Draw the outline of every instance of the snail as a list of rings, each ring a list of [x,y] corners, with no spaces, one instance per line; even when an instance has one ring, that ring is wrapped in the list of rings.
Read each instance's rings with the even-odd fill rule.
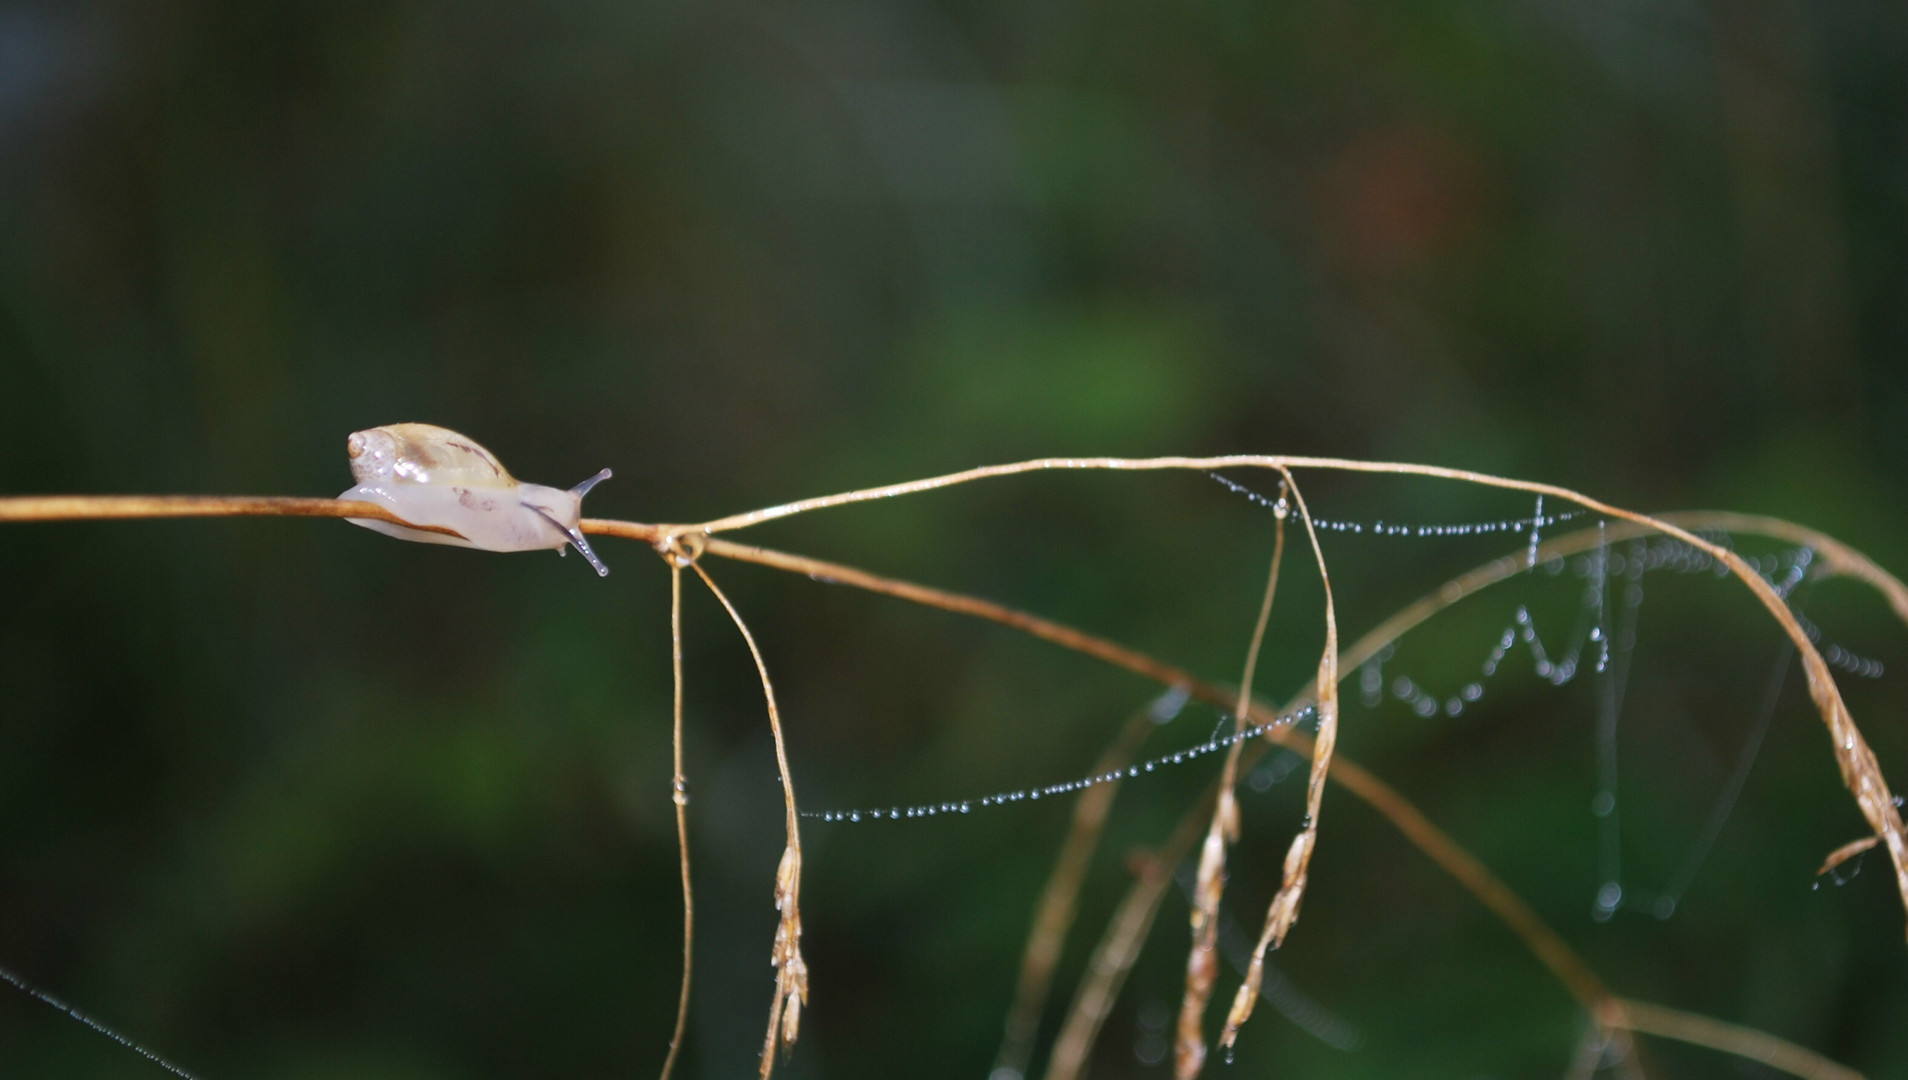
[[[338,498],[381,504],[418,529],[371,519],[346,519],[353,523],[402,539],[504,552],[553,549],[564,555],[566,546],[574,546],[601,576],[609,573],[580,530],[581,500],[595,485],[613,475],[607,468],[567,490],[517,481],[486,448],[456,432],[426,423],[398,423],[355,432],[347,438],[347,451],[356,485]]]

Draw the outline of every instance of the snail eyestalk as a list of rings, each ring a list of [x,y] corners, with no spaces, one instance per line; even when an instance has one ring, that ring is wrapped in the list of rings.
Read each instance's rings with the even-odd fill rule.
[[[605,467],[596,474],[582,481],[570,489],[571,493],[577,496],[579,500],[585,496],[599,483],[612,477],[612,469]]]

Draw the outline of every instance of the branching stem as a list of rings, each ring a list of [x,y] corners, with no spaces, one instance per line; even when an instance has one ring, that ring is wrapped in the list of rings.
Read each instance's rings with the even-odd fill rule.
[[[1879,591],[1902,621],[1908,624],[1908,587],[1862,554],[1824,534],[1779,519],[1717,512],[1691,512],[1653,517],[1617,508],[1564,488],[1439,467],[1320,458],[1240,455],[1214,458],[1048,459],[1004,465],[808,500],[686,527],[586,518],[583,532],[637,539],[662,547],[692,537],[697,551],[757,563],[997,622],[1166,683],[1222,708],[1229,703],[1226,691],[1154,658],[1064,625],[984,600],[867,573],[854,568],[719,540],[709,535],[803,512],[1043,469],[1202,469],[1260,467],[1298,467],[1439,477],[1560,497],[1622,521],[1606,531],[1610,542],[1657,531],[1675,537],[1722,563],[1758,597],[1801,652],[1812,697],[1830,730],[1845,782],[1896,868],[1898,885],[1908,903],[1908,862],[1900,817],[1877,763],[1844,705],[1827,665],[1779,595],[1737,556],[1689,531],[1709,528],[1764,535],[1810,546],[1820,555],[1819,573],[1855,577]],[[1375,808],[1508,924],[1607,1030],[1639,1030],[1741,1053],[1753,1041],[1716,1034],[1733,1030],[1766,1040],[1764,1050],[1786,1048],[1814,1057],[1771,1036],[1671,1010],[1615,998],[1558,937],[1505,885],[1377,778],[1340,756],[1330,775]],[[326,499],[210,496],[45,496],[0,498],[0,522],[231,516],[297,516],[366,518],[411,525],[377,504]],[[766,1077],[777,1042],[790,1042],[806,988],[805,968],[800,968],[798,898],[800,859],[798,825],[779,720],[764,664],[746,625],[700,565],[694,567],[740,628],[761,673],[784,784],[790,843],[778,881],[778,903],[787,900],[778,941],[778,992],[762,1071]],[[1356,668],[1390,640],[1460,597],[1523,569],[1526,560],[1508,556],[1465,575],[1389,619],[1346,653],[1342,669]],[[1117,926],[1133,952],[1156,908],[1162,887],[1128,897]],[[690,910],[685,818],[678,809],[678,830],[683,852],[685,900],[684,1009],[687,1001]],[[1585,550],[1598,541],[1593,529],[1541,545],[1544,558]],[[1745,1054],[1803,1076],[1840,1077],[1855,1075],[1824,1061],[1830,1071],[1799,1071],[1784,1058]],[[1303,735],[1281,728],[1267,736],[1300,751],[1313,749]],[[1254,704],[1238,712],[1240,721],[1272,715]],[[686,1014],[680,1010],[669,1062],[673,1063]],[[677,776],[680,782],[680,676],[678,667]],[[1061,1045],[1078,1044],[1071,1015]],[[780,961],[786,936],[797,972]],[[1115,958],[1118,980],[1132,957]],[[679,661],[680,625],[671,620]]]

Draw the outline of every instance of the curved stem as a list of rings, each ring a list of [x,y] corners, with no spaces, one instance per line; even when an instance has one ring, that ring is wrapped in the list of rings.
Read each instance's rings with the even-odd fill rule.
[[[1198,839],[1204,804],[1199,804],[1202,814],[1185,815],[1172,838],[1157,851],[1136,856],[1131,860],[1136,881],[1121,901],[1090,958],[1049,1057],[1045,1080],[1073,1080],[1081,1074],[1103,1022],[1110,1012],[1137,957],[1173,878],[1173,870]]]
[[[800,573],[822,582],[847,585],[960,614],[987,619],[1183,690],[1192,697],[1223,710],[1237,705],[1237,692],[1152,657],[1066,625],[982,599],[886,577],[836,563],[711,538],[706,553]],[[1586,964],[1505,885],[1385,783],[1342,755],[1335,755],[1329,775],[1371,806],[1510,926],[1594,1017],[1612,997]],[[1344,651],[1342,670],[1352,670],[1398,636],[1471,593],[1524,570],[1522,554],[1490,563],[1454,580],[1384,622]],[[1596,544],[1596,529],[1547,541],[1540,549],[1540,557],[1575,553]],[[1283,725],[1270,730],[1266,737],[1299,753],[1313,754],[1313,740]],[[1254,700],[1248,713],[1255,723],[1269,723],[1282,714]],[[1185,857],[1176,840],[1161,849],[1160,859],[1172,867]],[[1287,711],[1314,702],[1309,685],[1294,698]],[[1264,745],[1253,744],[1242,759],[1241,769],[1249,769]],[[1189,829],[1182,826],[1187,851],[1201,832],[1198,821]],[[1203,823],[1207,804],[1202,801],[1194,815]]]
[[[1333,594],[1329,575],[1313,522],[1300,489],[1287,469],[1281,469],[1314,551],[1324,593],[1326,640],[1314,684],[1318,722],[1307,789],[1306,814],[1299,833],[1288,850],[1280,888],[1269,906],[1263,929],[1244,980],[1235,997],[1220,1042],[1229,1050],[1235,1043],[1238,1030],[1251,1013],[1261,988],[1266,951],[1278,948],[1297,921],[1321,818],[1324,786],[1332,760],[1338,729],[1338,695],[1340,652]]]
[[[779,1050],[786,1051],[796,1041],[801,1010],[808,997],[807,971],[800,947],[801,930],[799,896],[802,861],[798,813],[776,699],[764,658],[753,636],[737,609],[698,562],[688,563],[728,613],[748,647],[761,681],[785,799],[786,847],[777,873],[775,904],[781,915],[772,950],[772,963],[777,972],[777,986],[760,1065],[761,1080],[769,1078]]]
[[[1317,457],[1270,455],[1230,455],[1213,457],[1098,458],[1046,458],[971,469],[935,477],[807,499],[709,521],[699,527],[704,534],[736,529],[815,510],[944,488],[983,479],[1054,470],[1154,471],[1191,469],[1260,468],[1276,470],[1290,482],[1292,469],[1301,468],[1442,478],[1563,499],[1609,516],[1643,525],[1679,539],[1721,563],[1756,596],[1796,646],[1802,658],[1810,695],[1831,737],[1832,749],[1845,785],[1874,834],[1888,850],[1902,903],[1908,912],[1908,831],[1875,755],[1855,723],[1829,667],[1779,593],[1736,555],[1670,522],[1616,506],[1560,486],[1436,466]]]
[[[1119,778],[1087,788],[1076,802],[1066,838],[1042,892],[1024,950],[1014,996],[1005,1021],[1001,1046],[996,1056],[994,1074],[1004,1070],[1017,1077],[1024,1076],[1048,999],[1053,975],[1077,910],[1077,900],[1120,782]],[[1095,775],[1121,774],[1157,722],[1154,705],[1135,711],[1092,768]]]
[[[1105,459],[1049,459],[988,468],[784,505],[693,527],[586,518],[581,531],[663,544],[675,537],[711,530],[736,528],[813,509],[920,491],[988,477],[1059,468],[1153,469],[1298,466],[1439,477],[1558,496],[1623,520],[1607,532],[1611,541],[1656,531],[1674,535],[1723,563],[1761,599],[1804,655],[1812,694],[1837,740],[1838,763],[1881,842],[1888,844],[1904,894],[1908,894],[1908,872],[1903,869],[1899,820],[1871,752],[1854,728],[1825,665],[1781,600],[1735,556],[1688,531],[1711,528],[1762,535],[1809,546],[1820,554],[1825,575],[1854,577],[1880,592],[1900,619],[1908,624],[1908,586],[1858,551],[1818,531],[1777,518],[1695,510],[1652,517],[1616,508],[1563,488],[1438,467],[1311,458],[1248,455],[1221,458]],[[1499,881],[1399,796],[1341,756],[1332,775],[1373,805],[1506,921],[1606,1026],[1625,1028],[1628,1003],[1615,1000],[1581,961]],[[708,553],[783,569],[1001,623],[1173,686],[1223,708],[1226,691],[1162,661],[1089,634],[988,601],[883,577],[849,567],[709,538]],[[376,504],[328,499],[219,496],[45,496],[0,498],[0,520],[17,522],[217,516],[304,516],[366,518],[411,525]],[[1524,559],[1506,557],[1480,567],[1392,616],[1345,653],[1344,668],[1356,668],[1388,641],[1463,596],[1523,569]],[[1540,557],[1583,551],[1597,543],[1592,530],[1542,544]],[[1282,728],[1276,734],[1297,749],[1307,740]]]
[[[1706,1047],[1758,1062],[1806,1080],[1862,1080],[1862,1074],[1811,1051],[1762,1031],[1659,1005],[1626,999],[1620,1002],[1626,1014],[1628,1030]]]
[[[1238,840],[1240,827],[1234,790],[1243,741],[1234,741],[1226,754],[1209,825],[1196,874],[1190,916],[1192,940],[1188,953],[1186,979],[1176,1031],[1175,1074],[1184,1080],[1199,1073],[1207,1053],[1202,1022],[1218,972],[1218,916],[1224,889],[1227,847]],[[1275,519],[1275,542],[1266,584],[1248,648],[1233,714],[1236,733],[1245,731],[1252,700],[1252,682],[1274,602],[1285,543],[1285,516],[1282,511]]]

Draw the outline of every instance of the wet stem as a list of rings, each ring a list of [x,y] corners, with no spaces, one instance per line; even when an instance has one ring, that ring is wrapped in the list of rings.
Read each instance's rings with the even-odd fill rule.
[[[1253,1006],[1266,949],[1277,947],[1296,921],[1316,836],[1324,781],[1329,773],[1374,807],[1507,923],[1584,1004],[1608,1045],[1627,1045],[1626,1031],[1642,1031],[1723,1049],[1803,1076],[1846,1078],[1850,1071],[1767,1034],[1617,997],[1499,880],[1389,788],[1347,760],[1332,771],[1340,662],[1331,588],[1313,522],[1289,470],[1296,467],[1436,477],[1561,498],[1619,522],[1607,539],[1658,531],[1715,558],[1754,593],[1799,650],[1815,704],[1831,734],[1843,780],[1874,832],[1837,850],[1824,869],[1868,846],[1886,847],[1903,899],[1908,902],[1908,852],[1899,809],[1823,658],[1780,596],[1735,554],[1692,533],[1700,527],[1755,533],[1805,543],[1825,557],[1821,573],[1852,576],[1876,588],[1908,623],[1908,587],[1853,549],[1815,531],[1774,519],[1720,513],[1649,517],[1559,487],[1431,466],[1315,458],[1238,455],[1217,458],[1039,459],[804,500],[687,527],[589,519],[581,531],[654,543],[672,565],[672,637],[676,684],[675,783],[685,911],[683,991],[664,1077],[676,1061],[687,1011],[693,924],[681,744],[680,570],[691,567],[727,611],[748,647],[761,680],[785,797],[787,844],[776,875],[775,902],[780,915],[771,956],[777,983],[760,1068],[764,1079],[795,1040],[808,991],[799,906],[802,859],[798,815],[774,690],[758,645],[740,614],[697,560],[704,552],[783,569],[1001,623],[1234,708],[1241,727],[1255,714],[1250,692],[1253,664],[1272,602],[1283,541],[1283,521],[1246,671],[1235,698],[1151,657],[1059,624],[979,599],[886,578],[850,567],[723,541],[713,534],[818,509],[921,492],[982,479],[1053,469],[1117,470],[1267,468],[1279,472],[1304,521],[1325,587],[1326,643],[1311,696],[1319,715],[1319,738],[1311,740],[1306,821],[1287,854],[1282,882],[1221,1039],[1228,1047]],[[0,522],[244,515],[372,518],[410,525],[374,504],[325,499],[209,496],[58,496],[0,498]],[[1245,758],[1235,742],[1214,800],[1199,875],[1179,1074],[1196,1076],[1205,1055],[1198,1024],[1214,975],[1210,934],[1223,885],[1225,845],[1237,836],[1237,809],[1231,793]],[[1057,1044],[1050,1076],[1079,1066],[1099,1020],[1081,1010],[1103,1016],[1158,904],[1175,839],[1122,905]],[[1394,616],[1351,650],[1352,669],[1404,629],[1465,594],[1515,571],[1501,558]],[[1289,730],[1272,730],[1267,739],[1297,748],[1309,741]],[[1188,1054],[1187,1013],[1197,1048]]]
[[[731,601],[697,561],[688,563],[727,612],[746,643],[760,677],[785,800],[787,843],[777,871],[774,898],[780,916],[770,957],[777,974],[777,984],[760,1064],[760,1076],[765,1080],[772,1073],[778,1050],[784,1053],[793,1046],[798,1034],[801,1010],[808,997],[808,972],[800,949],[801,929],[799,898],[802,861],[798,814],[778,707],[767,667],[755,638]]]

